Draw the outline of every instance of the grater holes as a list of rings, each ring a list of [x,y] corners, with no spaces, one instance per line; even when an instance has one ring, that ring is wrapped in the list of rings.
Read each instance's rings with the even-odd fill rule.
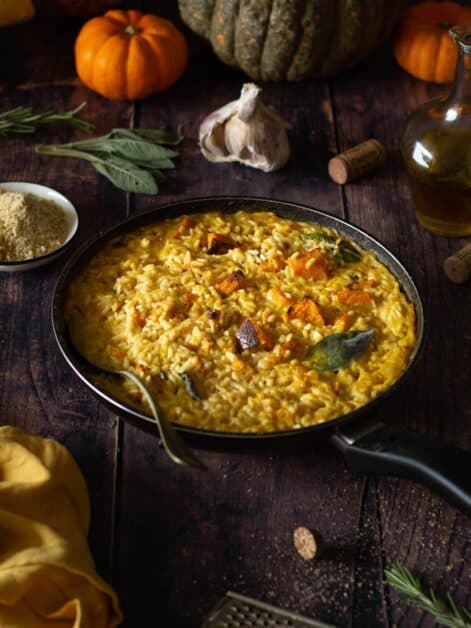
[[[242,601],[234,603],[233,602],[227,605],[224,610],[224,620],[219,624],[220,628],[298,628],[302,625],[290,618],[284,617],[280,617],[268,610],[256,608]]]

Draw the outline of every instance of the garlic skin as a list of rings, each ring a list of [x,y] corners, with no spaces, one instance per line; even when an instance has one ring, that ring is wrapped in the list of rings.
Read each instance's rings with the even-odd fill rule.
[[[268,172],[279,169],[288,161],[290,154],[290,148],[286,130],[289,126],[277,112],[263,104],[260,97],[262,89],[253,83],[245,83],[242,88],[240,98],[227,104],[209,115],[202,123],[199,130],[199,141],[201,150],[206,159],[213,162],[228,162],[235,161]]]

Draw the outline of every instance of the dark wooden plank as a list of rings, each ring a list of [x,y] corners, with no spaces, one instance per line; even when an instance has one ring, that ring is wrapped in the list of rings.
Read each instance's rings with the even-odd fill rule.
[[[444,88],[429,88],[423,83],[405,75],[388,56],[383,55],[336,80],[333,85],[334,109],[341,151],[371,137],[379,139],[386,147],[388,158],[384,168],[344,187],[348,217],[384,242],[405,264],[415,278],[423,297],[428,329],[428,339],[423,358],[409,381],[381,407],[378,416],[403,421],[424,434],[463,447],[469,446],[469,417],[471,413],[469,343],[469,318],[471,311],[470,292],[447,281],[442,269],[443,260],[465,241],[437,236],[422,229],[415,220],[411,199],[399,151],[400,136],[407,115],[421,103],[444,92]],[[443,591],[450,588],[462,603],[469,602],[470,563],[466,559],[470,538],[470,522],[453,508],[424,488],[403,480],[379,478],[375,503],[369,506],[369,517],[374,518],[378,508],[380,541],[387,565],[399,560]],[[405,605],[398,606],[399,597],[391,592],[392,608],[388,609],[390,619],[400,626],[431,626],[434,622],[423,613],[409,610],[401,620]],[[383,563],[378,562],[376,578],[380,580]]]
[[[124,442],[119,544],[116,561],[117,573],[116,583],[126,616],[125,626],[133,626],[138,618],[142,623],[199,627],[203,617],[227,590],[233,590],[342,626],[348,625],[352,601],[352,574],[362,481],[354,478],[345,470],[341,461],[327,449],[289,454],[208,452],[201,454],[210,469],[205,475],[175,468],[163,455],[156,445],[135,428],[127,427]],[[319,530],[325,537],[327,548],[324,558],[311,562],[302,560],[293,547],[292,534],[299,524]]]
[[[328,449],[305,453],[270,456],[269,452],[242,453],[222,451],[205,454],[210,470],[207,475],[174,468],[157,448],[154,440],[134,427],[126,426],[123,444],[123,466],[116,581],[129,627],[145,612],[144,621],[183,626],[199,626],[203,616],[226,590],[232,589],[345,626],[352,602],[353,549],[359,517],[363,480],[353,481],[339,458]],[[243,78],[199,51],[182,81],[164,93],[138,104],[135,121],[137,126],[181,127],[185,137],[177,167],[157,198],[143,196],[133,200],[132,211],[139,212],[155,207],[160,202],[206,195],[229,194],[255,195],[303,202],[341,215],[341,199],[336,186],[326,177],[325,161],[335,146],[329,96],[325,83],[312,83],[290,86],[266,86],[266,102],[274,105],[292,124],[293,158],[283,171],[267,174],[234,164],[218,165],[208,163],[200,153],[197,141],[198,126],[207,114],[238,96]],[[303,562],[292,547],[292,535],[296,526],[302,524],[322,530],[332,548],[329,558],[314,564]],[[337,597],[328,594],[336,582],[341,592]],[[150,573],[153,586],[146,588]]]
[[[110,577],[112,555],[110,539],[113,525],[118,420],[95,401],[65,363],[54,342],[50,317],[50,306],[55,282],[69,253],[51,265],[24,273],[1,273],[0,327],[1,331],[0,354],[0,422],[13,424],[33,433],[55,438],[67,446],[83,471],[89,487],[92,507],[91,547],[101,574]],[[76,206],[80,217],[79,238],[73,249],[82,241],[124,216],[126,212],[126,198],[96,175],[88,165],[70,160],[43,157],[34,153],[34,143],[66,141],[70,131],[45,131],[33,137],[2,140],[2,165],[1,180],[26,180],[52,186],[68,196]],[[80,87],[46,87],[10,89],[3,94],[2,105],[5,109],[22,104],[44,109],[52,104],[60,109],[69,108],[88,98],[87,116],[96,122],[99,131],[106,125],[127,124],[128,106],[121,104],[109,106]]]

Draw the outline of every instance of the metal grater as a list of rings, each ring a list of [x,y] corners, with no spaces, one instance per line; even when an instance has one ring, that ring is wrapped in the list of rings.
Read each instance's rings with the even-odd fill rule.
[[[321,628],[334,628],[333,626],[307,618],[242,595],[229,591],[224,598],[219,601],[205,620],[201,628],[304,628],[308,627]]]

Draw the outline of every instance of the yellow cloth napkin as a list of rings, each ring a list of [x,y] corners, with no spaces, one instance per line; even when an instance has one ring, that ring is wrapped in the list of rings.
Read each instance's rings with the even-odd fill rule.
[[[0,628],[113,628],[121,623],[122,617],[116,593],[96,572],[87,541],[90,513],[88,493],[84,478],[70,453],[56,441],[29,435],[14,427],[0,427]]]

